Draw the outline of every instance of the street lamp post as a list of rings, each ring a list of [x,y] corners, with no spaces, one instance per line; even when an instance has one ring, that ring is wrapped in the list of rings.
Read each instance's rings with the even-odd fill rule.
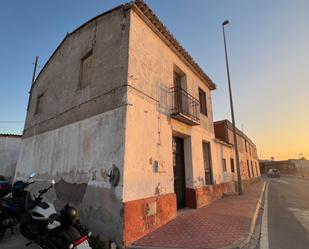
[[[233,104],[232,93],[230,77],[229,66],[227,52],[226,40],[225,33],[225,28],[224,28],[229,22],[230,21],[226,20],[222,23],[223,34],[224,42],[225,53],[226,65],[228,82],[229,92],[230,105],[232,121],[233,129],[233,133],[235,152],[236,161],[237,173],[237,178],[238,194],[241,195],[243,194],[242,183],[241,179],[240,166],[238,148],[237,141],[236,130],[235,121]]]

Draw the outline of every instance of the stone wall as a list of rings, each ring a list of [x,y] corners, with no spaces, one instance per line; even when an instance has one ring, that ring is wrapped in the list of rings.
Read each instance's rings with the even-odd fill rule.
[[[302,160],[290,159],[292,160],[276,161],[261,161],[260,163],[261,173],[263,174],[267,174],[267,171],[272,168],[279,169],[281,174],[284,175],[290,175],[302,177],[309,178],[309,160]]]
[[[51,178],[56,180],[55,188],[49,192],[46,198],[55,204],[58,210],[65,204],[70,203],[78,208],[79,215],[83,223],[87,224],[92,232],[100,234],[104,239],[115,241],[121,246],[123,238],[123,187],[125,130],[127,103],[127,65],[128,61],[129,13],[123,5],[111,11],[107,12],[88,22],[67,36],[54,53],[40,73],[32,86],[21,150],[16,171],[16,179],[24,179],[34,170],[37,174],[37,182],[30,191],[34,193],[42,187],[48,185]],[[120,171],[120,182],[115,188],[110,185],[108,175],[112,167],[117,167]],[[87,70],[86,85],[81,86],[82,59],[86,56],[91,56],[91,65],[85,64]]]
[[[119,184],[113,188],[109,182],[108,175],[113,165],[120,169],[120,175],[123,176],[125,110],[125,106],[121,108],[98,115],[60,128],[27,138],[23,139],[20,155],[16,172],[16,179],[23,179],[30,175],[31,172],[36,172],[38,176],[34,177],[37,182],[31,186],[31,192],[35,193],[40,189],[49,185],[51,180],[55,179],[56,183],[54,188],[48,192],[46,196],[47,200],[53,202],[59,211],[67,202],[77,208],[82,222],[88,225],[90,230],[94,233],[98,233],[106,239],[122,243],[123,213],[122,205],[123,185],[123,179],[121,178]]]
[[[15,171],[19,154],[20,150],[21,138],[21,136],[13,135],[1,135],[0,133],[0,175],[2,175],[6,177],[13,178],[15,174]]]
[[[126,10],[121,6],[111,12],[108,12],[88,22],[70,34],[67,35],[51,57],[37,77],[31,89],[29,101],[29,109],[27,113],[23,137],[29,137],[64,126],[119,107],[126,104],[126,91],[127,77],[129,22],[129,17]],[[83,68],[82,61],[85,56],[90,56],[91,53],[91,65],[88,66],[90,76],[86,80],[85,85],[81,85]],[[38,102],[40,102],[40,106],[38,109]]]

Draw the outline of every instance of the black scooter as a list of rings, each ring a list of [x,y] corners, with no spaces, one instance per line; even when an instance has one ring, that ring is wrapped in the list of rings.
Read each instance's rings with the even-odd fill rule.
[[[88,242],[88,239],[90,235],[85,227],[81,225],[77,217],[77,210],[73,207],[67,205],[61,210],[60,214],[57,214],[55,208],[51,203],[43,202],[42,199],[43,195],[53,187],[55,183],[53,179],[52,185],[40,191],[38,197],[31,198],[29,192],[26,199],[30,199],[27,210],[29,210],[25,219],[20,225],[20,233],[26,238],[31,241],[25,245],[37,244],[44,249],[70,249],[74,248],[79,249],[91,249]]]
[[[4,236],[7,229],[11,229],[13,233],[13,228],[19,224],[23,219],[25,217],[26,213],[25,205],[27,201],[26,200],[28,193],[25,189],[30,185],[35,182],[31,179],[37,174],[32,173],[26,181],[16,181],[10,189],[6,194],[11,194],[7,196],[0,198],[0,240],[2,240]]]
[[[85,226],[81,225],[80,221],[77,218],[77,210],[73,207],[66,205],[60,212],[60,214],[54,214],[49,217],[47,224],[45,224],[45,229],[41,226],[39,231],[33,231],[33,232],[29,238],[31,237],[31,241],[25,245],[37,244],[43,249],[91,249],[88,241],[91,234]],[[52,229],[48,229],[48,224],[54,224],[55,222],[59,225]]]

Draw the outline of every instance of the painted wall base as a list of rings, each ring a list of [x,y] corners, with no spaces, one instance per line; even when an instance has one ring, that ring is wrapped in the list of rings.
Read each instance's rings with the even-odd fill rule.
[[[123,204],[124,210],[124,219],[123,242],[124,246],[130,245],[135,241],[153,231],[171,220],[176,217],[177,211],[176,200],[176,196],[173,192],[172,194],[168,194],[154,197],[126,202]]]
[[[205,186],[200,188],[194,189],[187,188],[186,191],[186,201],[187,207],[192,208],[199,208],[207,205],[214,201],[219,199],[222,198],[223,194],[226,193],[231,192],[235,192],[235,188],[233,183],[232,182],[228,182],[226,183],[222,183],[211,186]]]

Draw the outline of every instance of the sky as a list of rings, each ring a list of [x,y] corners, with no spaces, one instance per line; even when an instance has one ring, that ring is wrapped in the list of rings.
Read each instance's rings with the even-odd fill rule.
[[[217,90],[213,91],[213,111],[215,120],[230,118],[230,113],[221,23],[227,18],[230,22],[226,29],[236,123],[256,144],[260,158],[265,159],[272,157],[278,160],[297,158],[300,153],[309,159],[309,0],[278,0],[274,1],[262,0],[186,0],[146,0],[146,2],[160,19],[217,85]],[[22,133],[26,112],[29,91],[33,69],[35,56],[39,55],[40,70],[67,33],[72,31],[85,22],[95,16],[125,2],[120,0],[53,0],[48,1],[34,0],[3,0],[0,4],[0,28],[1,32],[0,51],[0,133]]]

